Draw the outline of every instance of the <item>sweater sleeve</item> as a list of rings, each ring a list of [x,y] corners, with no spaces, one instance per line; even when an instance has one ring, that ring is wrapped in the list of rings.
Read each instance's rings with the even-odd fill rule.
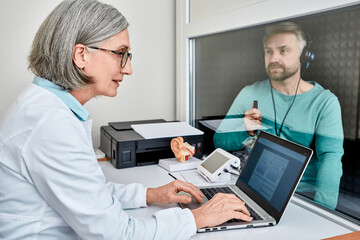
[[[231,106],[227,114],[215,132],[213,139],[215,148],[221,148],[228,151],[234,151],[239,150],[243,148],[243,144],[242,143],[246,138],[250,136],[245,129],[244,120],[243,120],[246,107],[243,103],[248,102],[246,95],[247,90],[245,87],[237,96]]]
[[[344,152],[343,147],[343,138],[344,140],[342,124],[340,104],[335,96],[327,100],[324,105],[317,121],[315,136],[315,152],[318,160],[317,165],[318,171],[316,180],[315,195],[314,200],[330,208],[334,209],[337,204],[338,195],[339,191],[340,179],[342,175],[342,166],[341,159]]]

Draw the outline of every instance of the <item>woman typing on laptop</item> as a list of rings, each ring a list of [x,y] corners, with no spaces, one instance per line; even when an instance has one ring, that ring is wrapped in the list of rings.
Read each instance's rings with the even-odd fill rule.
[[[0,127],[0,203],[0,238],[5,239],[186,239],[194,235],[197,229],[207,226],[214,226],[233,218],[250,221],[252,218],[241,200],[230,194],[219,194],[202,206],[194,210],[175,208],[162,210],[147,218],[136,218],[128,215],[123,209],[144,207],[154,203],[166,204],[179,202],[189,203],[192,197],[176,195],[180,190],[190,193],[198,202],[202,201],[203,195],[194,185],[177,180],[159,188],[147,188],[139,183],[126,185],[107,182],[94,154],[91,136],[91,122],[88,111],[82,106],[97,95],[114,97],[125,75],[132,74],[128,23],[121,13],[112,6],[93,0],[67,0],[60,3],[47,18],[41,26],[35,37],[29,59],[29,67],[35,75],[34,81],[22,93],[3,118]]]

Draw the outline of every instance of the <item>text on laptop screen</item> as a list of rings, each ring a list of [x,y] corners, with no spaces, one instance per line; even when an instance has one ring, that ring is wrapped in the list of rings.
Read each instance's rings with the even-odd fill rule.
[[[270,204],[276,209],[280,211],[284,204],[290,191],[292,190],[293,185],[296,180],[297,176],[301,169],[303,164],[306,159],[306,156],[298,153],[266,139],[259,137],[259,138],[253,149],[246,166],[240,178],[242,182],[264,198]]]

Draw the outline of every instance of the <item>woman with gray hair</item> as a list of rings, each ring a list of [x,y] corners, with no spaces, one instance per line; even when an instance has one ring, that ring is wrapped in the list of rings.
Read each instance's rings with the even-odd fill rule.
[[[178,191],[184,191],[189,193],[200,203],[203,196],[194,185],[177,180],[159,188],[147,188],[139,184],[122,185],[109,182],[107,183],[93,151],[91,137],[91,120],[88,120],[89,112],[82,106],[96,95],[115,96],[120,83],[125,75],[132,75],[130,46],[126,19],[113,7],[94,0],[65,0],[57,6],[40,27],[35,37],[29,59],[29,67],[36,76],[32,84],[24,90],[6,114],[0,127],[0,238],[9,239],[25,239],[29,238],[50,239],[187,239],[196,233],[196,229],[207,226],[214,226],[233,218],[251,220],[249,213],[242,202],[233,195],[223,194],[216,195],[211,201],[194,210],[171,208],[157,212],[152,218],[136,218],[128,216],[122,209],[144,207],[155,202],[165,204],[178,202],[187,203],[191,202],[190,196],[177,196]]]

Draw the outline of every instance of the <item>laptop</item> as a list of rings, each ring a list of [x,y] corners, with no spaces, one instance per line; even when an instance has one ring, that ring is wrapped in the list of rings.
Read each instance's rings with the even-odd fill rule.
[[[217,192],[233,193],[243,201],[244,201],[253,218],[252,222],[245,222],[237,219],[233,219],[216,227],[208,227],[198,230],[198,232],[203,232],[242,228],[268,227],[278,224],[290,200],[313,153],[311,149],[302,146],[265,132],[261,131],[254,145],[244,168],[235,185],[231,185],[200,187],[199,189],[204,193],[203,204],[206,202]],[[183,208],[188,208],[193,209],[202,206],[193,199],[193,202],[189,204],[179,204]],[[188,194],[183,192],[181,194]]]

